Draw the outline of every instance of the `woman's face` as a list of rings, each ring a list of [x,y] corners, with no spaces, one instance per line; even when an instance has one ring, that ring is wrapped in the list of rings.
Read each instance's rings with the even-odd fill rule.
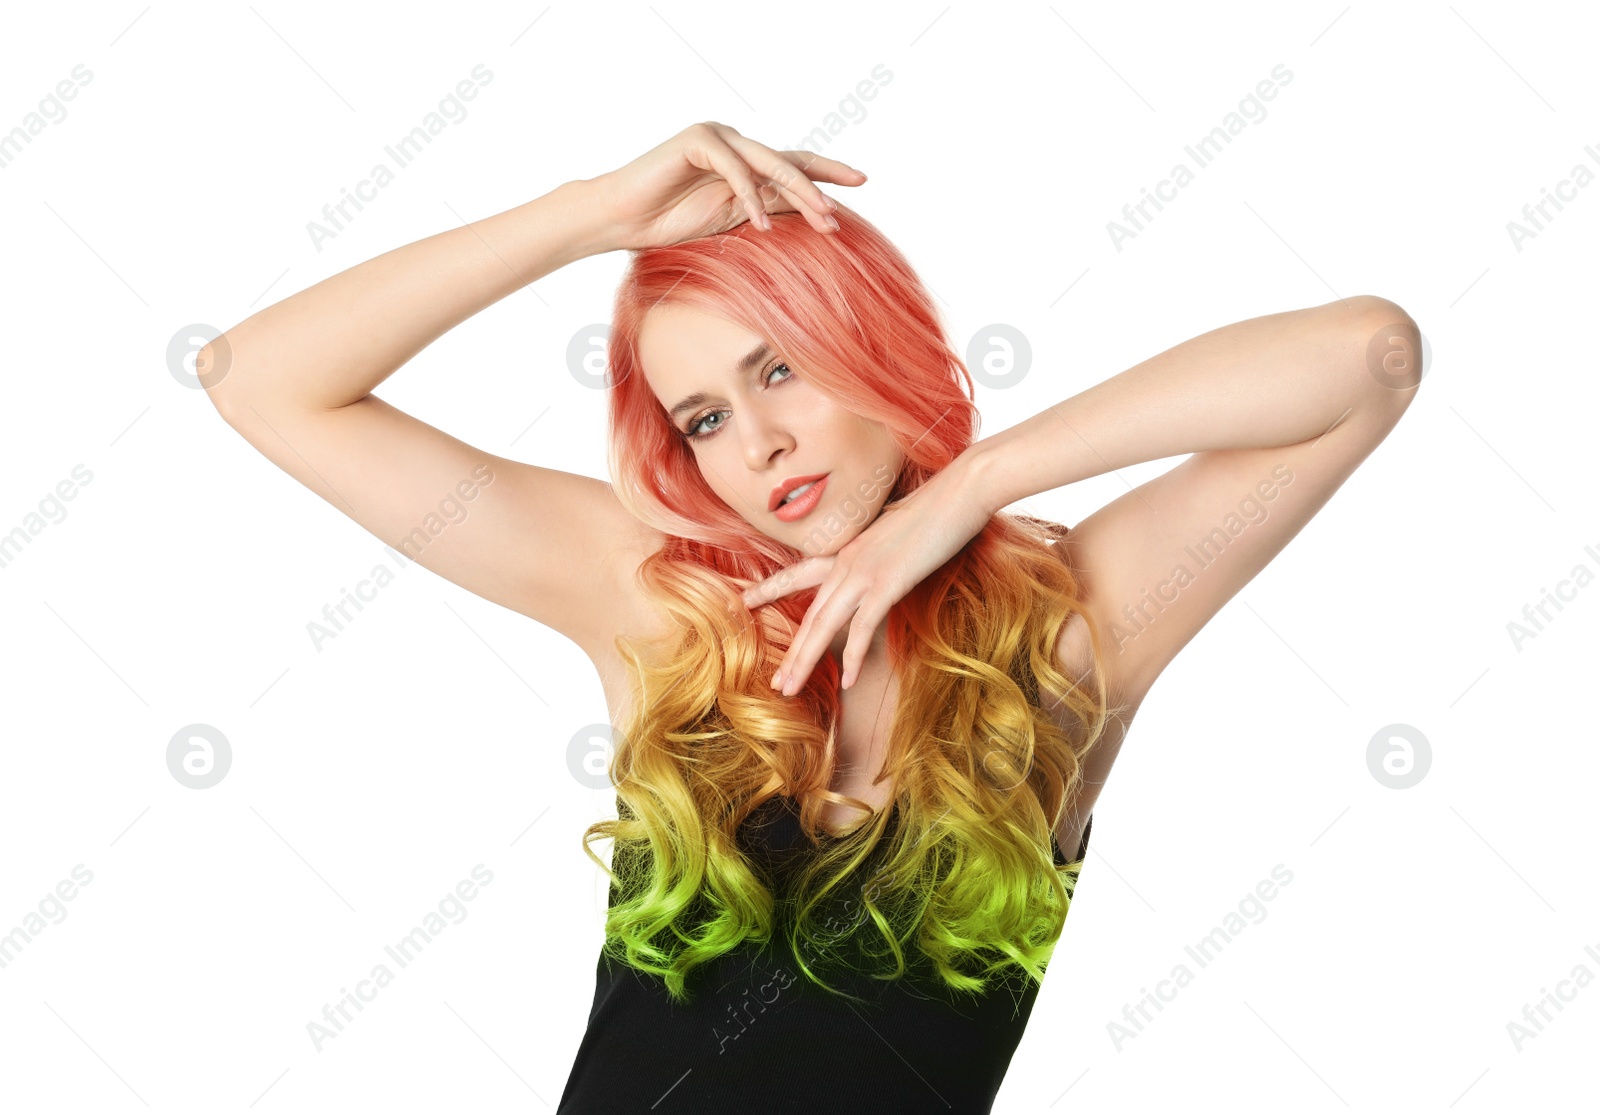
[[[807,382],[804,372],[765,347],[763,338],[729,321],[686,305],[662,303],[648,311],[641,326],[638,355],[647,381],[671,423],[685,439],[707,484],[725,503],[761,533],[815,556],[834,554],[875,519],[893,487],[905,459],[885,427],[840,406]],[[771,507],[775,488],[780,498],[800,480],[823,474],[827,479],[809,501],[797,498],[788,516]]]

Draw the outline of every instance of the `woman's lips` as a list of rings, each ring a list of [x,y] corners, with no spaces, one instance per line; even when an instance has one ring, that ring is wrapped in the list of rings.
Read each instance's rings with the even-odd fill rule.
[[[782,521],[791,522],[801,519],[816,507],[821,499],[828,477],[825,475],[813,483],[811,487],[799,496],[776,508],[773,514]]]
[[[769,495],[768,511],[775,511],[779,505],[788,497],[790,493],[803,486],[821,480],[826,474],[809,474],[787,477],[772,489]]]

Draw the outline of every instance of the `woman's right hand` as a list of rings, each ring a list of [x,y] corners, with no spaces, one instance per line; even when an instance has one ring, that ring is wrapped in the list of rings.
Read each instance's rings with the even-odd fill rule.
[[[731,229],[749,219],[762,228],[771,228],[766,214],[798,210],[821,233],[838,228],[830,214],[833,204],[812,181],[813,177],[840,185],[861,185],[867,176],[843,163],[804,151],[776,151],[743,136],[729,126],[711,121],[694,124],[622,167],[590,180],[612,233],[613,247],[631,250],[662,247]]]

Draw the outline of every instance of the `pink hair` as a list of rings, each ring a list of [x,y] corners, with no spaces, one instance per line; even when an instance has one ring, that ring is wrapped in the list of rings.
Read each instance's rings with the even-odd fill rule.
[[[665,533],[738,555],[761,554],[771,566],[794,559],[794,549],[761,534],[718,498],[700,475],[692,450],[650,390],[639,362],[637,339],[646,313],[657,304],[684,304],[729,320],[763,337],[800,375],[843,407],[887,428],[906,458],[889,500],[906,496],[959,455],[975,439],[979,420],[970,373],[948,344],[935,304],[906,260],[874,226],[842,204],[836,212],[840,230],[825,234],[814,230],[798,212],[774,214],[769,233],[741,224],[729,232],[635,253],[617,294],[608,351],[610,371],[610,440],[608,461],[618,497],[635,516]]]

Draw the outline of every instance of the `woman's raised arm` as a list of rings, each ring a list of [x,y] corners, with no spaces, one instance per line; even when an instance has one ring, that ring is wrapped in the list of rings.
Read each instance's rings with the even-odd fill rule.
[[[576,180],[504,213],[397,248],[318,283],[246,319],[203,348],[196,366],[210,397],[227,423],[268,459],[400,553],[470,591],[545,623],[595,655],[618,632],[630,564],[656,545],[652,532],[626,512],[603,480],[505,459],[456,439],[371,395],[375,387],[440,335],[475,313],[567,263],[609,250],[613,227],[592,180]],[[285,537],[267,528],[262,538]]]
[[[330,277],[250,316],[203,349],[196,366],[211,398],[226,416],[249,403],[331,410],[358,401],[438,337],[481,310],[568,263],[611,249],[591,182],[579,180],[563,184],[547,194],[495,216],[402,246]]]
[[[439,336],[472,315],[571,261],[616,249],[641,250],[720,232],[759,215],[804,207],[818,231],[830,229],[829,204],[810,176],[849,185],[865,178],[840,162],[799,152],[775,152],[723,124],[695,123],[624,166],[592,179],[575,180],[504,213],[397,248],[318,283],[247,318],[200,350],[196,372],[222,417],[263,455],[393,548],[470,591],[529,616],[571,638],[593,658],[610,653],[615,635],[650,621],[641,612],[632,572],[663,538],[626,511],[606,481],[508,460],[462,442],[371,395],[374,388]]]

